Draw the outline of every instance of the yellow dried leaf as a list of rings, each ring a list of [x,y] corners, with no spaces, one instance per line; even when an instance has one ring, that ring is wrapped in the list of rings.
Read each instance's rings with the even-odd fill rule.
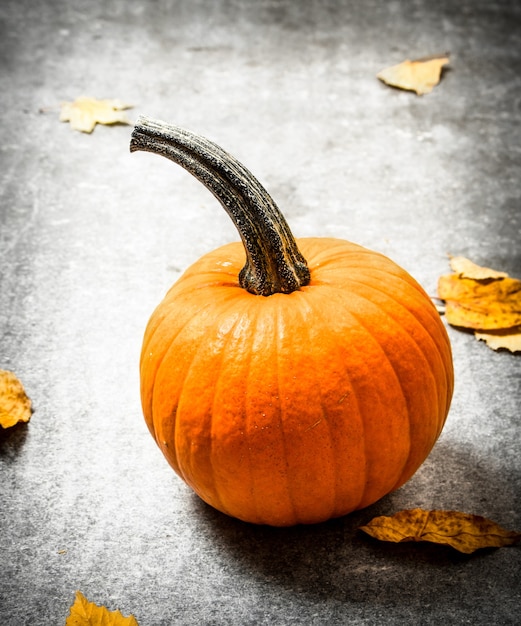
[[[450,62],[448,55],[443,56],[426,58],[413,61],[407,60],[399,64],[384,69],[377,74],[377,78],[390,86],[406,90],[414,91],[418,95],[428,94],[439,83],[441,76],[442,68]]]
[[[100,606],[88,601],[80,591],[77,591],[74,604],[70,607],[70,612],[66,621],[65,626],[139,626],[137,620],[131,615],[125,618],[120,611],[110,611],[104,607]]]
[[[453,271],[461,278],[469,278],[475,280],[479,280],[500,279],[508,277],[507,273],[480,266],[466,258],[461,256],[451,257],[450,264]]]
[[[79,131],[87,133],[91,133],[94,129],[97,123],[106,125],[115,124],[130,124],[130,120],[128,119],[123,111],[133,107],[115,99],[98,100],[93,98],[83,96],[78,98],[73,102],[66,102],[61,105],[60,121],[65,122],[70,122],[72,128]]]
[[[411,509],[401,511],[390,517],[386,516],[376,517],[360,529],[378,540],[394,542],[429,542],[451,546],[461,552],[469,554],[481,548],[496,548],[514,545],[521,541],[521,533],[506,530],[494,522],[483,517],[454,511]]]
[[[467,278],[462,278],[455,274],[440,276],[438,283],[438,297],[445,301],[445,314],[448,322],[453,325],[478,330],[492,330],[512,328],[521,325],[521,281],[509,277],[498,280],[480,281]]]
[[[479,332],[475,332],[476,339],[484,341],[492,349],[496,351],[502,349],[508,350],[513,353],[516,352],[521,352],[521,327],[516,327],[518,328],[486,332],[488,333]]]
[[[14,373],[4,370],[0,370],[0,426],[3,428],[9,428],[20,422],[29,422],[32,413],[31,401],[28,397],[21,382]]]

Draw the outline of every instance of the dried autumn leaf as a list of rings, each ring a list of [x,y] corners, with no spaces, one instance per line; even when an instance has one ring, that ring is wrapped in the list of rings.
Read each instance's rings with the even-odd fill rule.
[[[506,530],[494,522],[483,517],[454,511],[412,509],[401,511],[390,517],[384,516],[377,517],[359,529],[379,540],[394,542],[429,542],[451,546],[462,553],[469,554],[481,548],[501,547],[514,545],[521,541],[521,533]]]
[[[377,74],[377,78],[390,86],[402,89],[416,92],[417,96],[429,93],[439,83],[441,76],[442,68],[450,62],[448,56],[444,55],[415,60],[414,61],[406,60],[399,64],[384,69]]]
[[[444,312],[450,325],[474,329],[477,340],[483,340],[493,350],[505,349],[514,352],[521,352],[521,281],[509,277],[507,273],[480,266],[463,257],[452,257],[450,264],[455,273],[440,277],[438,284],[438,297],[445,301]]]
[[[467,278],[475,280],[479,280],[500,279],[508,277],[507,273],[480,266],[466,258],[461,256],[454,257],[451,257],[450,264],[453,271],[461,278]]]
[[[438,297],[445,301],[445,314],[448,322],[453,325],[478,330],[494,330],[511,328],[521,325],[521,281],[508,277],[499,280],[479,281],[467,278],[462,278],[455,274],[440,276],[438,283]]]
[[[77,591],[74,604],[70,607],[70,612],[65,624],[65,626],[139,626],[137,620],[131,615],[125,618],[120,611],[110,611],[104,607],[100,606],[88,601],[80,591]]]
[[[87,133],[91,133],[94,129],[97,123],[106,125],[117,124],[130,124],[130,121],[123,111],[133,107],[115,99],[98,100],[96,99],[82,96],[78,98],[73,102],[66,102],[61,105],[60,121],[65,122],[70,122],[72,128],[79,131]]]
[[[508,350],[513,353],[516,352],[521,352],[521,327],[511,329],[494,331],[490,331],[486,333],[480,332],[475,332],[476,339],[484,341],[490,348],[496,351],[502,349]]]
[[[0,426],[5,429],[11,427],[20,422],[29,422],[32,413],[31,401],[28,397],[21,382],[14,373],[4,370],[0,370]]]

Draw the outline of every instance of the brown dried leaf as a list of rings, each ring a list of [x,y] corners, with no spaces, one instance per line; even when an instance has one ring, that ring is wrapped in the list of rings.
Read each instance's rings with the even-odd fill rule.
[[[439,83],[441,76],[442,68],[450,62],[447,54],[443,56],[426,58],[413,61],[407,60],[399,64],[384,69],[377,74],[377,78],[390,86],[406,90],[414,91],[418,95],[428,94]]]
[[[72,128],[79,131],[87,133],[91,133],[94,129],[97,123],[106,125],[117,124],[130,124],[131,122],[123,111],[132,107],[132,105],[127,105],[116,99],[100,100],[83,96],[78,98],[73,102],[66,102],[61,105],[60,121],[65,122],[70,122]]]
[[[492,349],[496,351],[502,349],[508,350],[513,353],[517,352],[521,352],[521,327],[515,327],[517,328],[503,330],[491,331],[486,333],[480,332],[475,332],[476,339],[484,341]]]
[[[451,257],[450,264],[453,271],[461,278],[469,278],[475,280],[499,279],[508,277],[507,273],[480,266],[466,258],[461,256],[457,256],[455,257]]]
[[[420,509],[403,510],[390,517],[386,516],[376,517],[360,529],[378,540],[394,542],[429,542],[451,546],[461,552],[469,554],[481,548],[501,547],[514,545],[521,541],[521,533],[506,530],[494,522],[480,516],[453,511],[428,511]]]
[[[508,277],[497,280],[479,281],[468,278],[461,278],[455,274],[441,276],[438,282],[438,295],[446,304],[445,314],[448,322],[453,325],[478,330],[492,330],[512,328],[521,325],[521,281]]]
[[[5,429],[11,427],[20,422],[28,422],[32,414],[31,401],[28,397],[21,382],[14,373],[4,370],[0,370],[0,426]]]
[[[89,602],[81,592],[77,590],[74,604],[70,608],[70,612],[65,624],[65,626],[139,626],[137,620],[131,615],[125,618],[120,611],[108,611],[105,607],[101,607]]]

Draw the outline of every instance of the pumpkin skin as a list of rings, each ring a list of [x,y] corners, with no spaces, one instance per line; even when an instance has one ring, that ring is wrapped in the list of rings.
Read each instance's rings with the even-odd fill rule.
[[[321,522],[367,506],[404,484],[423,463],[439,436],[447,416],[453,389],[453,367],[448,335],[430,298],[409,274],[385,256],[344,240],[325,238],[297,239],[298,246],[309,264],[310,283],[289,294],[279,293],[264,297],[244,291],[237,278],[246,258],[242,243],[231,243],[204,256],[182,275],[152,315],[145,334],[140,362],[142,407],[148,428],[173,469],[204,501],[224,513],[248,522],[281,526]]]

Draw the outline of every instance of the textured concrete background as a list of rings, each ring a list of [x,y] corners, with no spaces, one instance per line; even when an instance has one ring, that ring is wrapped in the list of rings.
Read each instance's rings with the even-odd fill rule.
[[[250,168],[274,196],[297,236],[318,235],[343,237],[383,252],[405,267],[434,295],[438,275],[448,271],[447,253],[460,254],[521,277],[520,232],[521,5],[514,1],[460,0],[363,1],[117,0],[2,0],[0,7],[1,136],[0,151],[0,368],[14,370],[25,384],[36,408],[30,425],[0,434],[0,625],[62,625],[78,588],[92,601],[136,615],[141,626],[190,624],[519,624],[521,551],[517,548],[481,552],[469,558],[436,545],[380,545],[357,532],[357,527],[377,515],[415,507],[457,509],[490,517],[508,528],[521,530],[520,425],[521,359],[508,353],[495,353],[469,335],[449,328],[455,358],[456,392],[446,427],[430,458],[407,485],[368,509],[322,525],[281,530],[246,525],[220,515],[202,504],[170,470],[144,426],[139,403],[137,366],[143,329],[152,310],[182,270],[204,252],[238,237],[215,198],[180,168],[153,155],[128,153],[131,126],[97,127],[92,135],[79,134],[58,121],[60,102],[85,95],[120,99],[135,105],[130,118],[142,113],[184,126],[217,141]],[[388,88],[374,77],[379,70],[400,60],[449,51],[452,65],[435,91],[424,97]]]

